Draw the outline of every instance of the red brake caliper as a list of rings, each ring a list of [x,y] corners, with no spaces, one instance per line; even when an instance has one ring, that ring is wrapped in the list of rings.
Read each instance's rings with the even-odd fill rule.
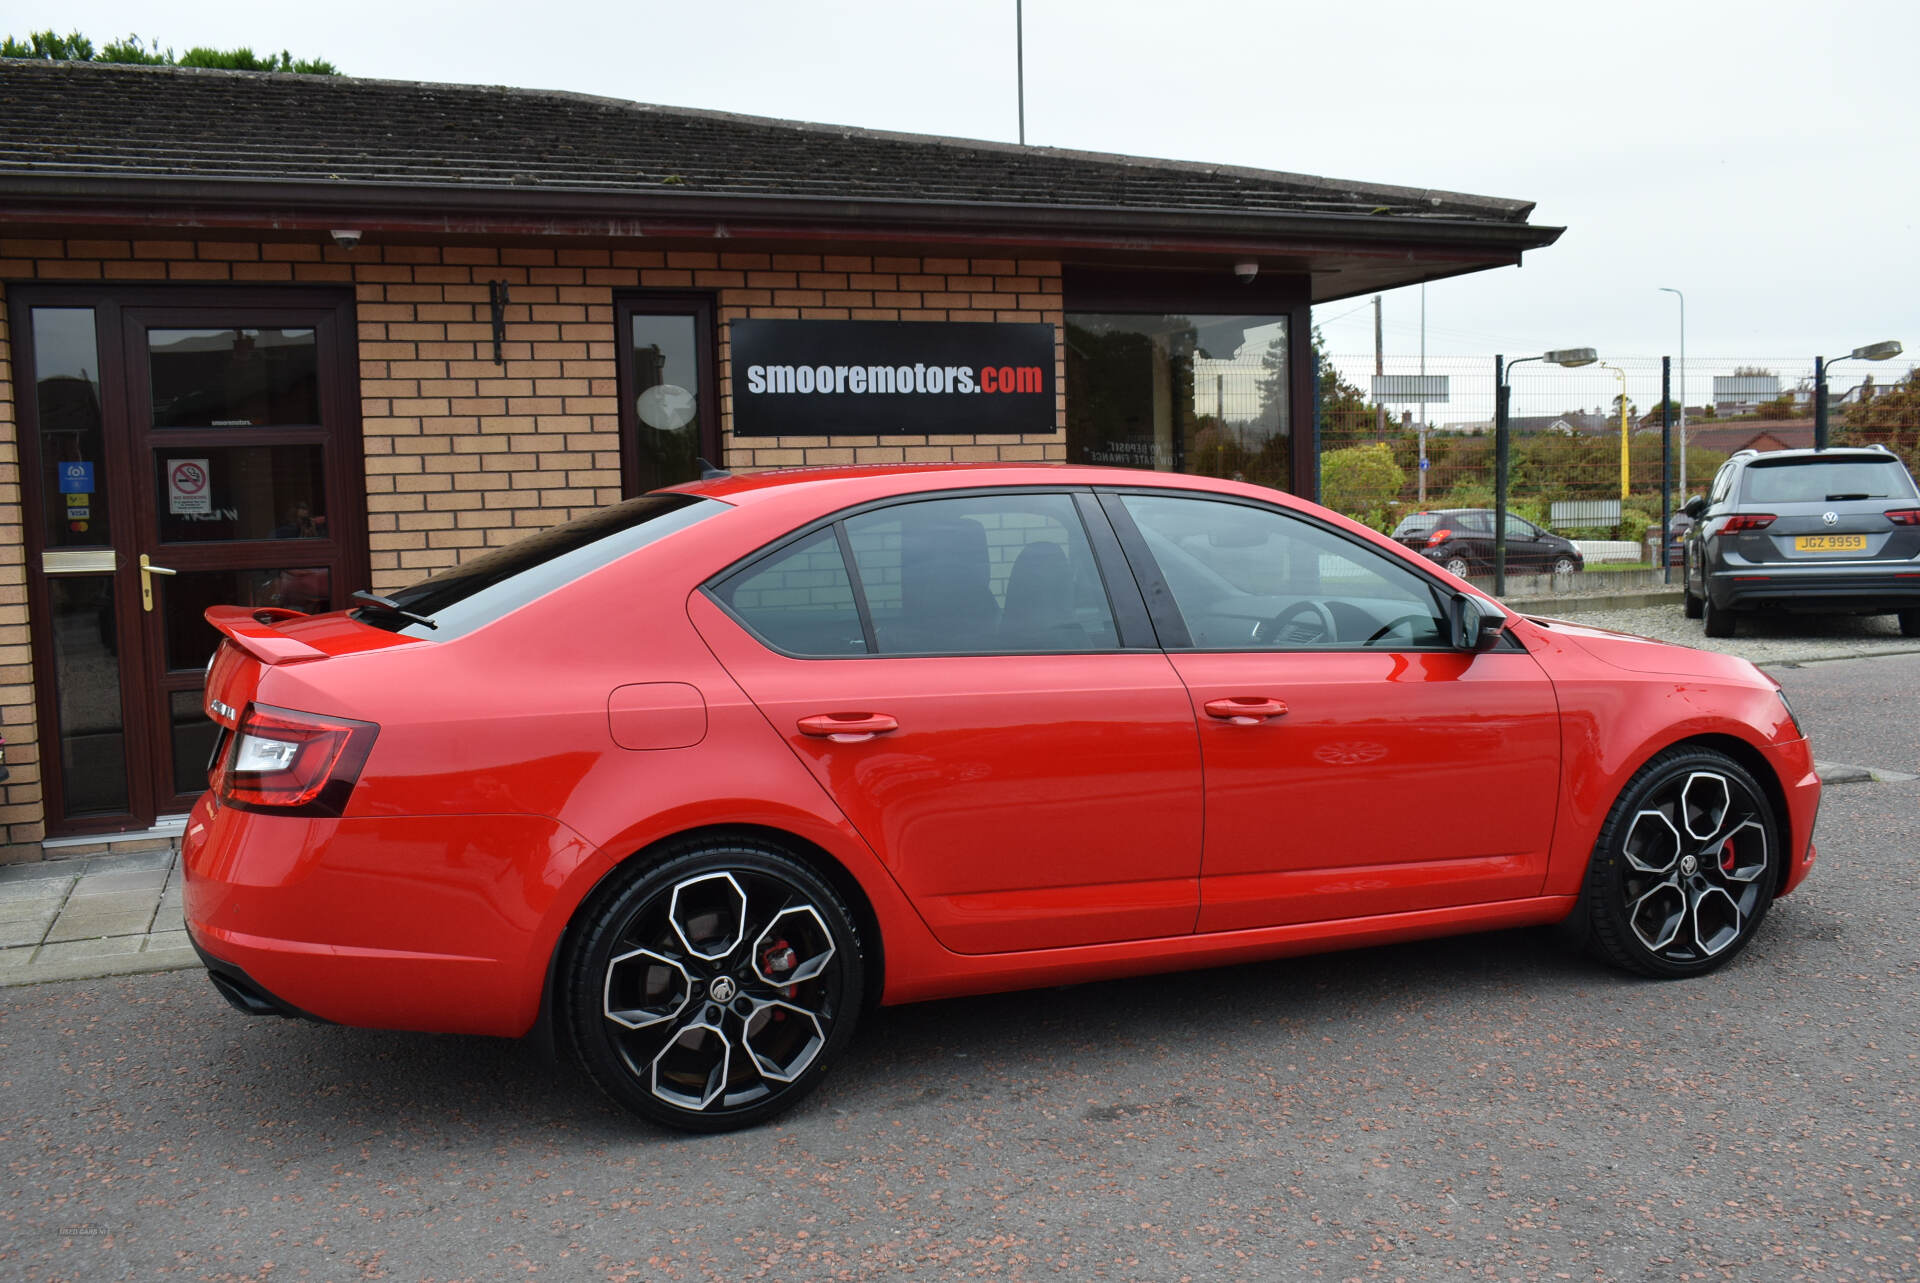
[[[1737,854],[1733,840],[1729,838],[1723,845],[1720,861],[1722,871],[1731,874],[1737,864]]]
[[[786,939],[777,939],[766,948],[761,957],[761,972],[769,978],[777,978],[793,970],[797,963],[797,954]],[[797,986],[788,986],[783,992],[785,997],[793,999],[797,991]],[[773,1013],[776,1019],[783,1018],[784,1013],[777,1010]]]

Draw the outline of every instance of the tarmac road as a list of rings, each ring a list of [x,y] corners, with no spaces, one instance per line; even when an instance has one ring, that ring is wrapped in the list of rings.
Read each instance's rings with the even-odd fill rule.
[[[514,1044],[250,1020],[231,1012],[196,972],[43,985],[1,992],[0,1274],[9,1279],[498,1279],[1112,1278],[1854,1279],[1920,1278],[1920,781],[1839,785],[1826,792],[1813,879],[1774,909],[1752,949],[1713,977],[1678,984],[1635,981],[1560,952],[1538,931],[1494,934],[1198,973],[893,1009],[878,1014],[822,1091],[780,1125],[729,1137],[688,1138],[644,1129]],[[1823,757],[1913,771],[1920,760],[1920,655],[1781,670]]]

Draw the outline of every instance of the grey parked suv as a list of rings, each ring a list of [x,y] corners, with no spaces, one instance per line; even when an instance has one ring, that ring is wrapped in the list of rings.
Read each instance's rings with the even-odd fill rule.
[[[1733,636],[1736,612],[1768,610],[1858,614],[1898,612],[1903,636],[1920,636],[1920,492],[1900,459],[1881,446],[1865,448],[1739,452],[1722,465],[1707,496],[1693,496],[1682,509],[1696,520],[1685,536],[1684,581],[1686,615],[1703,619],[1707,636]]]

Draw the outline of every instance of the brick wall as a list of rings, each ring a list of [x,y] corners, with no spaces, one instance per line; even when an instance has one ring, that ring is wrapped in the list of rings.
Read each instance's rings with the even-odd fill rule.
[[[354,288],[373,588],[395,588],[467,555],[615,500],[621,495],[613,292],[651,288],[710,293],[717,299],[725,465],[739,470],[796,464],[1065,459],[1064,391],[1056,399],[1056,430],[1049,434],[758,438],[736,444],[731,439],[727,320],[769,318],[1044,322],[1062,326],[1060,264],[1050,261],[507,246],[364,245],[349,251],[327,243],[92,238],[0,240],[0,305],[8,281],[330,283]],[[13,774],[0,809],[0,860],[37,857],[43,835],[28,638],[19,469],[7,321],[0,306],[0,709]],[[493,364],[487,281],[506,280],[511,292],[503,366]],[[1064,346],[1057,339],[1055,384],[1064,390]]]
[[[27,851],[44,836],[35,723],[34,691],[26,592],[22,479],[17,439],[11,360],[0,360],[0,736],[4,736],[10,780],[0,787],[0,862],[24,845]],[[0,358],[10,354],[10,331],[4,280],[0,280]]]

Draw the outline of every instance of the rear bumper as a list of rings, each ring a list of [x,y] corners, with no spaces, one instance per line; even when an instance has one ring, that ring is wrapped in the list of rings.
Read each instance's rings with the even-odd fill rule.
[[[573,907],[602,871],[598,853],[566,827],[543,817],[519,815],[304,819],[240,812],[202,798],[189,819],[181,849],[187,929],[222,994],[251,1014],[289,1014],[360,1026],[518,1037],[535,1022],[553,949]]]
[[[1908,563],[1894,563],[1899,567],[1761,564],[1714,572],[1708,579],[1707,594],[1715,608],[1823,612],[1884,613],[1920,607],[1920,568]]]

